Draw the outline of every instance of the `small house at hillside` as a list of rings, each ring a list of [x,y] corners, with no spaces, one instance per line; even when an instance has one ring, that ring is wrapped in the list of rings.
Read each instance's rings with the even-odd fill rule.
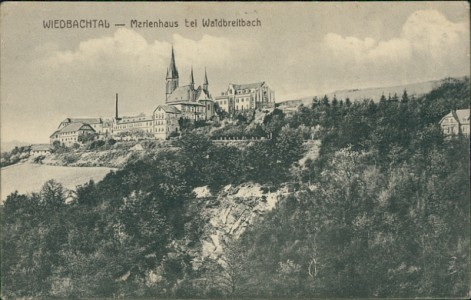
[[[141,144],[137,144],[135,145],[129,149],[132,151],[143,151],[144,149]]]
[[[36,145],[33,145],[31,146],[30,155],[33,156],[47,155],[51,153],[51,150],[50,145],[46,144],[40,144]]]
[[[71,123],[54,132],[50,137],[50,142],[51,146],[55,141],[58,141],[66,146],[70,146],[74,144],[80,142],[80,136],[85,136],[91,134],[95,134],[96,132],[91,125],[83,123]]]
[[[441,119],[439,123],[445,135],[451,135],[462,134],[466,136],[470,135],[470,109],[462,109],[460,110],[453,110],[448,114]]]

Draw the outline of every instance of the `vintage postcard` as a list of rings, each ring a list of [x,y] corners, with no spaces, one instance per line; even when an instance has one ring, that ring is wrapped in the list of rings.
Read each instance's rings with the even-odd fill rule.
[[[6,2],[1,4],[1,163],[1,299],[76,299],[237,298],[470,298],[470,192],[469,159],[470,113],[470,4],[465,1],[448,2],[191,2],[152,3],[148,2]]]

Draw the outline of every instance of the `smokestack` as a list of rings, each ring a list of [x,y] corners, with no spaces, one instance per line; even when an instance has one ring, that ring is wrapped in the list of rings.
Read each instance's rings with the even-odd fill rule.
[[[117,120],[119,119],[118,108],[118,93],[116,93],[116,102],[115,106],[116,104],[115,113],[115,119]]]

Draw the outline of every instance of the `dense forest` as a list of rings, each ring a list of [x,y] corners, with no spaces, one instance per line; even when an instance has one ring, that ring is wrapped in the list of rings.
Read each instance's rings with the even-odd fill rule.
[[[176,148],[157,152],[108,175],[100,182],[81,185],[69,200],[63,187],[54,181],[46,182],[41,192],[30,195],[10,194],[2,207],[2,297],[7,298],[179,297],[463,297],[469,296],[470,268],[470,232],[469,139],[463,136],[443,137],[438,121],[452,109],[469,108],[470,83],[467,77],[462,80],[449,79],[425,96],[411,97],[406,93],[383,98],[377,103],[370,100],[353,102],[348,99],[314,99],[311,107],[301,106],[293,116],[287,116],[277,109],[265,119],[260,129],[271,134],[271,139],[254,142],[243,148],[214,144],[208,135],[189,129],[176,143]],[[191,262],[201,247],[201,236],[205,221],[199,212],[206,207],[196,204],[193,188],[207,184],[215,194],[228,184],[236,184],[255,181],[273,190],[288,183],[297,187],[237,239],[226,245],[224,265],[208,259],[198,268]],[[314,137],[322,142],[318,158],[299,163],[305,152],[306,128],[316,128]]]

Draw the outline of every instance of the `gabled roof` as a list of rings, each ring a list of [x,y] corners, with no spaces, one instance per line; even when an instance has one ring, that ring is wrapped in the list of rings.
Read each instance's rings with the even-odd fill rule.
[[[160,105],[153,111],[155,112],[156,110],[160,108],[166,112],[169,113],[173,113],[177,114],[181,113],[179,109],[173,106],[169,105]]]
[[[470,110],[468,109],[462,109],[460,110],[456,110],[456,114],[455,118],[458,118],[459,123],[462,124],[469,124],[470,120]]]
[[[203,89],[200,86],[197,91],[196,101],[205,100],[212,100],[211,97],[211,96],[208,91]]]
[[[468,109],[462,109],[454,111],[453,110],[442,118],[439,122],[441,124],[445,118],[453,117],[457,122],[458,123],[462,125],[470,124],[470,110]]]
[[[78,123],[95,124],[100,124],[103,122],[101,118],[67,118],[61,123]]]
[[[235,90],[250,89],[255,88],[259,88],[266,82],[258,82],[258,83],[240,84],[231,84],[234,88]]]
[[[49,151],[51,148],[49,144],[38,144],[36,145],[32,145],[31,147],[31,151]]]
[[[88,124],[80,123],[71,123],[64,127],[58,132],[62,133],[75,132],[81,130],[90,130],[94,132],[96,131]]]
[[[60,130],[56,130],[55,132],[54,130],[54,133],[50,135],[50,138],[52,138],[52,137],[60,132]]]

